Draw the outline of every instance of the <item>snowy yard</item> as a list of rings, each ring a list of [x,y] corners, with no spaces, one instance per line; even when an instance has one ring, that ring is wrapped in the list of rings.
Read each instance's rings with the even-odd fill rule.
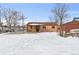
[[[43,33],[33,33],[19,34],[0,34],[0,54],[12,54],[16,55],[17,54],[22,54],[20,55],[25,54],[29,54],[27,55],[32,54],[36,54],[34,55],[38,54],[36,55],[41,54],[47,54],[45,55],[51,54],[56,55],[69,54],[73,54],[71,55],[75,54],[79,54],[79,38],[75,37],[69,37],[65,38],[58,36],[58,34],[54,32],[46,32],[48,33],[45,32]]]

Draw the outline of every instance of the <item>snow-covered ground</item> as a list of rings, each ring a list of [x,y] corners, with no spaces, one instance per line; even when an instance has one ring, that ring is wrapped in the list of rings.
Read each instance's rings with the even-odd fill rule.
[[[22,54],[24,55],[25,54],[29,55],[30,54],[36,54],[34,55],[38,54],[36,55],[41,54],[46,55],[47,53],[47,55],[51,54],[55,55],[58,54],[56,55],[69,54],[79,54],[79,38],[75,37],[69,37],[65,38],[58,36],[58,34],[54,32],[46,32],[42,33],[33,33],[19,34],[0,34],[0,54],[16,54],[14,55],[19,54],[23,55]]]

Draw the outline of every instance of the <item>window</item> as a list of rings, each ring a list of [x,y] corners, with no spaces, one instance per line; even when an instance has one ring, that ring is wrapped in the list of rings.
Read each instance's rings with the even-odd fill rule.
[[[55,28],[55,26],[52,26],[52,28]]]
[[[29,27],[32,29],[32,26]]]
[[[43,26],[43,30],[44,29],[47,27]]]

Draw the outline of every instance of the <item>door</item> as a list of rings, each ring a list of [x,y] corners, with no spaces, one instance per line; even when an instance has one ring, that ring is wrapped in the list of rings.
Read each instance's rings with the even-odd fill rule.
[[[39,32],[40,28],[39,24],[37,27],[36,25],[36,32]]]

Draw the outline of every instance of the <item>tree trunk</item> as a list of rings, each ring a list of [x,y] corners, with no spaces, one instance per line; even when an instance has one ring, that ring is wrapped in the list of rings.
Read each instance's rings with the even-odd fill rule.
[[[0,33],[2,33],[2,28],[1,17],[0,19],[0,25],[1,29],[0,27]]]
[[[62,19],[61,17],[60,24],[60,36],[63,36],[62,24]]]
[[[17,31],[16,30],[16,27],[14,23],[14,31],[13,32]]]
[[[11,32],[11,25],[9,25],[9,32]]]

